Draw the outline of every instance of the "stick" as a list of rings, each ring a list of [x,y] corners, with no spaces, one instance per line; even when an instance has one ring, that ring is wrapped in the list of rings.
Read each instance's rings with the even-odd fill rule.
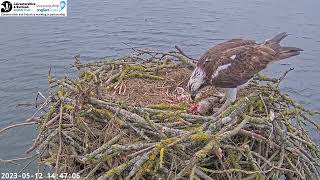
[[[35,122],[31,121],[33,122],[28,122],[16,124],[8,126],[0,130],[0,134],[12,128],[24,126],[33,125],[37,123],[38,122]]]
[[[188,58],[192,60],[197,61],[197,59],[195,59],[185,54],[181,49],[182,48],[179,48],[176,44],[175,47],[178,51],[179,53]]]
[[[56,161],[55,166],[55,174],[58,174],[59,170],[59,163],[60,157],[62,150],[62,126],[61,128],[62,122],[62,120],[63,116],[62,118],[63,110],[63,103],[61,102],[60,106],[60,110],[59,125],[58,131],[59,141],[59,149],[58,149]]]

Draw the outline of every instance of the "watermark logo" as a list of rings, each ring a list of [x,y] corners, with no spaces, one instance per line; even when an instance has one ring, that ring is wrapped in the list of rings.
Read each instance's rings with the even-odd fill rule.
[[[1,2],[1,0],[0,0],[1,6],[1,12],[0,17],[21,16],[67,16],[67,0],[11,0],[9,1],[5,0]]]
[[[61,1],[60,4],[60,11],[62,11],[64,9],[66,5],[65,1]]]
[[[12,9],[12,3],[8,1],[4,1],[1,5],[2,5],[1,12],[10,12]]]

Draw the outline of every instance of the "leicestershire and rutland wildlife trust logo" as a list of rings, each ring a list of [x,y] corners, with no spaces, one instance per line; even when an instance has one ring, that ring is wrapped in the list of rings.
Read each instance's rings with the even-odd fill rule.
[[[1,12],[4,12],[2,13],[6,12],[10,12],[11,11],[13,6],[12,7],[12,3],[8,1],[3,1],[5,2],[2,2]]]
[[[0,8],[1,10],[0,17],[19,16],[26,16],[30,17],[35,16],[67,16],[67,0],[0,0]]]

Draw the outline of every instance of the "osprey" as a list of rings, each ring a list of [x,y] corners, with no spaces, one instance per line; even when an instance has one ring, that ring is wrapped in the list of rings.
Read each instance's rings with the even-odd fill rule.
[[[288,58],[294,56],[299,55],[302,49],[294,47],[283,47],[279,44],[281,40],[285,38],[288,34],[284,32],[277,35],[271,39],[267,40],[262,43],[257,43],[253,40],[233,39],[219,44],[211,48],[201,56],[193,72],[187,85],[187,89],[191,95],[193,101],[198,91],[204,87],[209,85],[226,89],[226,93],[223,99],[225,102],[219,110],[214,114],[216,115],[221,113],[229,105],[236,100],[237,93],[237,89],[245,84],[252,79],[255,74],[264,69],[272,62],[275,61]]]

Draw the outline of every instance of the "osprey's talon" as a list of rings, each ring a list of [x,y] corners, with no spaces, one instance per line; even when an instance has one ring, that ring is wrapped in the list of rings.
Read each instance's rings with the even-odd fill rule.
[[[228,104],[225,103],[225,105],[224,103],[222,107],[217,110],[219,111],[216,111],[213,115],[213,117],[217,117],[226,109],[227,109]]]

